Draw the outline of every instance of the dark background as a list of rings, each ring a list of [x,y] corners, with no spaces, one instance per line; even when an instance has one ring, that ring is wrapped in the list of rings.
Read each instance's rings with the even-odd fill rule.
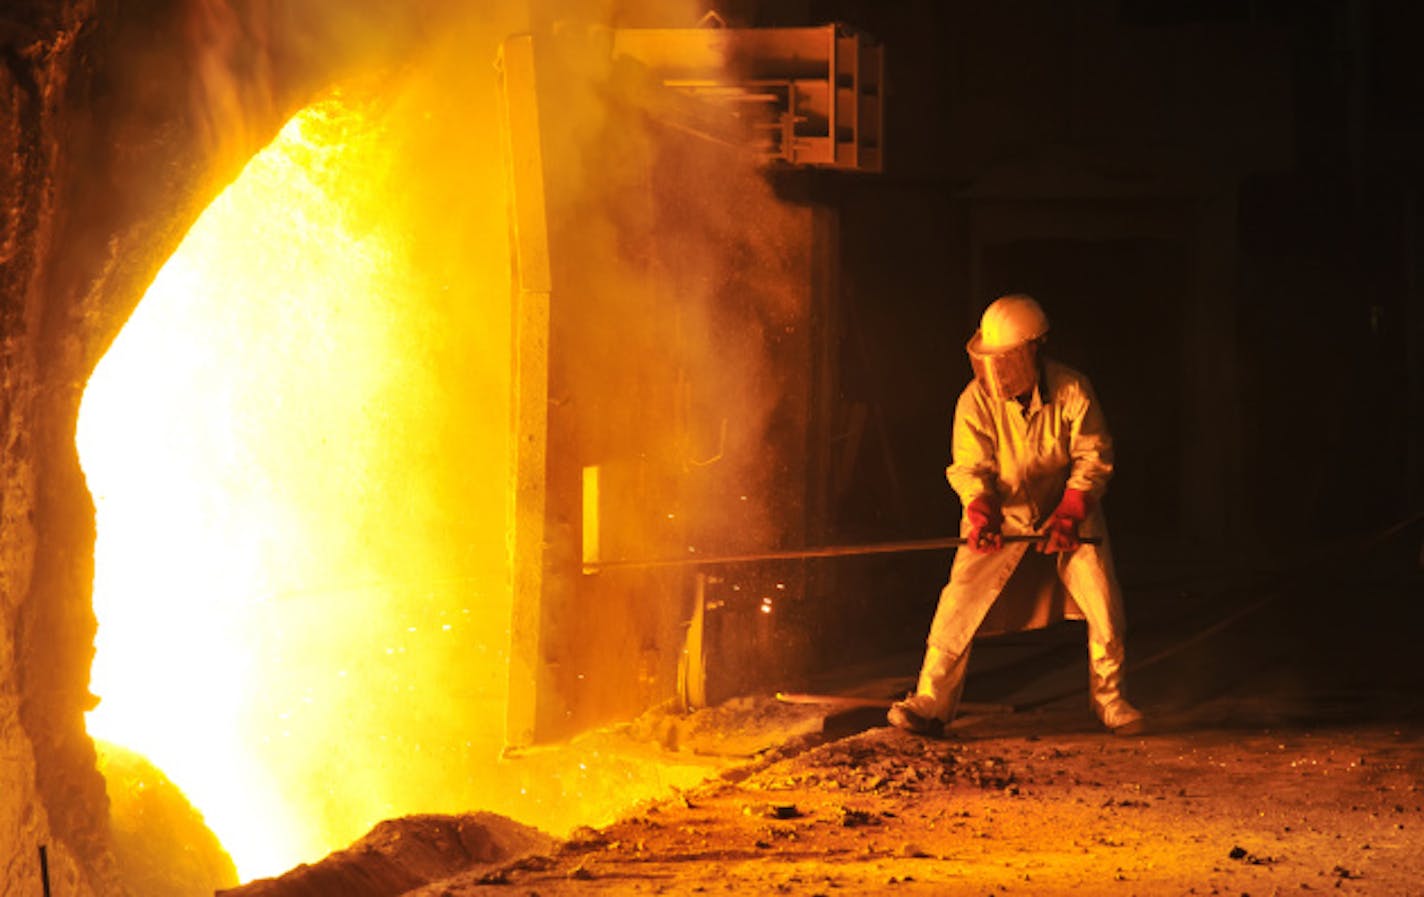
[[[963,349],[985,304],[1006,291],[1026,291],[1040,299],[1052,322],[1049,353],[1086,372],[1096,385],[1118,444],[1118,470],[1105,503],[1133,619],[1160,617],[1145,584],[1209,570],[1310,569],[1310,559],[1414,567],[1420,529],[1396,531],[1393,561],[1348,554],[1424,509],[1421,368],[1424,165],[1424,30],[1418,4],[1385,0],[1118,0],[978,2],[746,2],[718,6],[733,25],[775,26],[839,22],[877,37],[886,47],[885,171],[879,174],[774,172],[784,196],[828,205],[838,212],[840,268],[829,314],[835,325],[835,418],[828,427],[835,478],[824,535],[831,542],[869,542],[953,534],[960,508],[943,478],[954,400],[971,374]],[[902,556],[821,565],[827,595],[806,611],[828,663],[918,646],[948,565],[943,555]],[[1376,611],[1379,620],[1418,600],[1417,578]],[[1336,589],[1327,617],[1351,599]]]

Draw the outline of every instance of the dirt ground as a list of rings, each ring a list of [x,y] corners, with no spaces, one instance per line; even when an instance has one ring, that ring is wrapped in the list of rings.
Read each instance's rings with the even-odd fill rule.
[[[533,852],[436,858],[432,845],[412,846],[432,831],[430,816],[389,821],[369,841],[323,862],[366,866],[323,876],[305,872],[250,892],[268,897],[351,896],[354,882],[384,878],[431,883],[369,892],[439,897],[617,894],[737,894],[1136,895],[1424,894],[1424,725],[1205,729],[1116,737],[1099,730],[1086,710],[1056,709],[1030,713],[970,717],[942,740],[922,739],[874,723],[873,712],[828,719],[826,731],[796,735],[749,760],[724,759],[721,771],[698,787],[640,806],[609,827],[580,829],[565,841],[539,840],[510,820],[504,832],[486,813],[479,821],[493,836]],[[714,728],[742,717],[741,733],[804,730],[808,710],[759,699],[720,709],[714,725],[683,733],[682,750],[709,745]],[[393,849],[405,851],[400,861],[418,866],[395,876],[388,874]],[[468,821],[445,827],[467,831]]]
[[[1131,686],[1153,725],[1141,736],[1119,737],[1103,731],[1086,707],[1083,632],[1074,626],[975,648],[966,698],[983,707],[937,741],[886,728],[882,711],[788,705],[763,695],[686,716],[654,716],[601,736],[600,748],[643,751],[650,764],[694,755],[709,764],[704,784],[631,809],[615,823],[549,842],[522,856],[473,858],[452,876],[447,865],[404,894],[433,897],[665,894],[1119,895],[1424,895],[1424,669],[1417,644],[1424,627],[1424,566],[1410,542],[1406,563],[1311,569],[1309,577],[1224,578],[1220,586],[1138,588]],[[859,676],[858,694],[883,697],[907,683]],[[319,889],[264,889],[271,897],[326,897]],[[913,657],[891,664],[901,674],[913,670]]]
[[[926,740],[881,727],[738,769],[672,800],[650,804],[610,827],[579,832],[551,853],[461,875],[412,892],[423,897],[482,895],[655,894],[1135,894],[1268,895],[1317,891],[1354,894],[1424,895],[1424,730],[1381,728],[1315,731],[1203,732],[1120,738],[1088,730],[1067,719],[1037,715],[1032,719],[993,720],[947,740]]]

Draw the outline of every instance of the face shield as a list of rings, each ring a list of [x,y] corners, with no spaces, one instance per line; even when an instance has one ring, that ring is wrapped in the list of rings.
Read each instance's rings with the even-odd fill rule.
[[[975,377],[984,389],[997,400],[1004,400],[1022,395],[1033,388],[1037,380],[1037,341],[1029,340],[1001,349],[985,349],[981,332],[976,332],[966,346]]]

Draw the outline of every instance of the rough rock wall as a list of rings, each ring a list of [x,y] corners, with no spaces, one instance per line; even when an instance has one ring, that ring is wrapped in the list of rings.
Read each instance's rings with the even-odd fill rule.
[[[7,797],[0,805],[0,859],[7,890],[37,892],[39,881],[38,847],[48,845],[53,885],[76,895],[92,893],[87,883],[112,880],[102,851],[103,788],[93,767],[92,746],[86,758],[81,716],[87,695],[87,663],[82,654],[92,642],[92,612],[79,596],[41,596],[60,545],[79,546],[84,533],[43,534],[54,496],[45,492],[63,461],[52,458],[55,417],[62,412],[52,394],[52,340],[45,338],[46,323],[53,320],[43,289],[56,242],[60,112],[82,24],[93,16],[91,4],[75,4],[61,10],[21,9],[5,24],[0,87],[4,95],[0,184],[4,229],[0,252],[0,431],[5,441],[0,470],[0,714],[0,789]],[[86,812],[92,819],[75,824]]]
[[[205,205],[298,106],[350,70],[386,64],[408,52],[425,28],[438,27],[437,5],[267,0],[10,0],[0,14],[0,775],[0,880],[4,893],[39,893],[38,847],[47,846],[53,892],[70,896],[119,893],[107,832],[107,801],[84,724],[95,622],[90,601],[95,519],[73,442],[79,403],[89,374],[170,252]]]

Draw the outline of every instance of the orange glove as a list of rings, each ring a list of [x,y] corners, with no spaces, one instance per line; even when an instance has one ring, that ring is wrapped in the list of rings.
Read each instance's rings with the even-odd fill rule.
[[[966,543],[971,550],[977,553],[987,553],[995,551],[1002,547],[1002,534],[1003,516],[997,502],[987,495],[981,495],[973,500],[966,509],[966,516],[971,526],[966,537]]]
[[[1081,544],[1078,527],[1087,517],[1092,499],[1089,493],[1071,488],[1065,490],[1061,501],[1050,517],[1044,529],[1045,541],[1039,544],[1039,550],[1045,554],[1076,550]]]

